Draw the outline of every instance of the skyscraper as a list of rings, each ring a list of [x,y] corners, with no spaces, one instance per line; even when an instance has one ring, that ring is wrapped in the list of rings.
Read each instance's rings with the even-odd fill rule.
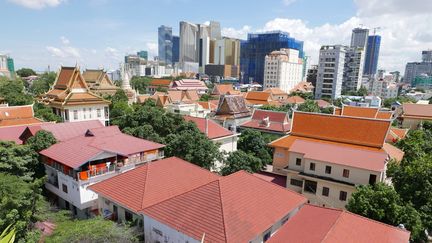
[[[406,67],[404,75],[404,83],[408,83],[413,84],[415,78],[420,76],[421,75],[432,76],[432,50],[424,50],[426,51],[422,51],[422,61],[420,62],[410,62],[406,64]]]
[[[346,92],[353,91],[357,91],[361,86],[363,72],[365,52],[364,54],[364,48],[359,46],[355,46],[353,47],[347,48],[346,53],[345,60],[345,64],[343,76],[343,85],[342,89]]]
[[[168,27],[168,26],[163,25],[158,28],[158,52],[159,60],[164,62],[167,64],[172,64],[173,60],[172,61],[173,44],[172,27]]]
[[[179,36],[173,36],[172,39],[172,62],[173,64],[177,62],[179,62],[179,58],[180,40]]]
[[[198,56],[199,52],[198,48],[199,44],[199,28],[197,25],[183,21],[181,21],[180,24],[180,40],[179,47],[180,45],[179,56],[179,60],[181,63],[188,62],[193,62],[198,63],[199,59]]]
[[[320,99],[324,97],[334,99],[339,98],[341,95],[346,54],[347,50],[347,46],[337,45],[331,46],[322,46],[320,50],[319,59],[318,72],[315,90],[315,98]]]
[[[372,35],[368,37],[366,53],[365,64],[363,72],[364,75],[372,75],[376,74],[377,70],[379,53],[380,50],[381,36],[377,35]]]
[[[358,28],[356,28],[352,30],[351,43],[350,47],[359,47],[366,48],[368,39],[369,31],[368,29]]]
[[[279,50],[282,48],[286,48],[298,50],[300,58],[304,58],[303,47],[303,42],[290,37],[289,33],[280,31],[272,31],[274,32],[269,32],[257,34],[248,34],[248,38],[247,41],[242,41],[240,51],[240,61],[242,78],[241,82],[248,83],[254,81],[263,84],[264,80],[264,72],[265,56],[269,53],[275,50]]]

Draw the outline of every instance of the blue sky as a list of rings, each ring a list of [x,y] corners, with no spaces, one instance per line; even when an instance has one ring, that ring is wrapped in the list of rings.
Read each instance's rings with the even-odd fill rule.
[[[157,48],[157,26],[164,24],[174,27],[174,33],[178,33],[178,23],[182,20],[199,23],[211,20],[219,21],[223,29],[223,34],[234,37],[245,38],[247,32],[281,29],[289,32],[295,37],[305,41],[305,48],[309,55],[315,58],[320,44],[348,44],[351,29],[362,23],[371,26],[375,24],[386,25],[386,21],[379,17],[383,15],[370,2],[387,9],[401,0],[329,0],[325,1],[309,0],[217,0],[146,0],[142,1],[132,0],[16,0],[0,0],[0,21],[4,23],[0,40],[0,53],[5,53],[14,57],[17,68],[27,66],[42,71],[49,65],[53,68],[63,65],[73,65],[77,62],[82,66],[91,68],[102,67],[109,69],[116,68],[124,55],[143,49],[154,55]],[[418,60],[421,49],[432,43],[427,37],[417,48],[412,48],[396,60],[387,56],[390,64],[383,63],[383,67],[391,69],[402,68],[403,64],[398,63],[414,58]],[[394,29],[383,28],[383,37],[389,36],[389,40],[398,35]],[[387,13],[399,19],[405,10],[402,6]],[[431,34],[428,28],[416,30],[416,34],[422,33]],[[390,54],[390,48],[384,47],[384,56]],[[411,0],[414,4],[421,0]],[[410,24],[402,21],[401,25]],[[418,12],[415,7],[412,12]]]

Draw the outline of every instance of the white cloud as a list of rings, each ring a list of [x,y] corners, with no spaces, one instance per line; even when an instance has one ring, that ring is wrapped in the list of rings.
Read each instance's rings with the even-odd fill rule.
[[[240,29],[228,28],[223,29],[224,35],[236,37],[245,38],[248,32],[257,31],[282,30],[290,33],[292,37],[304,41],[304,49],[307,55],[311,57],[311,64],[317,63],[320,45],[344,44],[349,46],[352,29],[361,25],[371,29],[369,33],[373,34],[373,27],[381,27],[376,33],[382,36],[380,54],[378,67],[389,71],[398,70],[403,73],[407,62],[420,60],[421,51],[432,47],[432,28],[429,27],[432,22],[432,1],[412,0],[408,1],[402,0],[355,0],[357,11],[356,15],[339,24],[325,24],[317,26],[310,26],[306,21],[299,19],[293,19],[277,18],[269,21],[261,28],[253,29],[244,27]]]
[[[62,36],[61,35],[60,39],[63,44],[66,45],[70,44],[70,42],[66,37]]]
[[[246,38],[248,33],[252,31],[252,30],[251,26],[246,25],[241,28],[242,29],[228,28],[222,28],[222,30],[221,31],[223,36],[229,37],[233,38],[244,39]]]
[[[149,57],[153,57],[158,55],[158,45],[157,43],[149,42],[147,43],[146,44],[147,49],[149,56]]]
[[[285,6],[288,6],[294,3],[295,2],[297,1],[295,0],[284,0],[282,1]]]
[[[11,2],[24,7],[34,9],[42,9],[48,7],[55,7],[59,5],[63,2],[65,2],[65,0],[8,0]]]

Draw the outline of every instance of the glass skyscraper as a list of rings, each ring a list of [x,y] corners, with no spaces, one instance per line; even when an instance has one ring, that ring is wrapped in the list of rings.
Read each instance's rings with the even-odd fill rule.
[[[273,32],[269,32],[257,34],[248,34],[248,39],[241,42],[240,55],[241,77],[241,81],[244,83],[249,83],[250,81],[254,81],[263,84],[264,80],[264,72],[265,56],[271,52],[283,48],[289,48],[299,50],[299,54],[301,58],[304,58],[303,46],[303,42],[290,37],[289,33],[280,31],[275,31]]]
[[[158,54],[159,60],[164,62],[167,64],[172,64],[173,60],[173,44],[172,27],[170,27],[162,25],[158,29]]]
[[[372,35],[368,37],[366,54],[365,63],[363,71],[364,76],[365,75],[373,75],[377,73],[378,60],[380,48],[381,36],[377,35]]]
[[[180,38],[179,36],[173,36],[172,39],[172,63],[180,62],[179,61],[179,60]]]

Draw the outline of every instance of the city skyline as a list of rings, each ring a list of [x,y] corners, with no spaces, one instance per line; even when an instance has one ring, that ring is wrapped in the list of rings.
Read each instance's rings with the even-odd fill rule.
[[[30,1],[26,0],[10,0],[0,2],[0,7],[5,10],[0,20],[9,23],[4,29],[3,33],[14,38],[5,38],[0,43],[0,53],[9,55],[14,58],[16,67],[30,67],[42,72],[49,64],[54,71],[61,65],[73,65],[77,63],[83,67],[92,68],[103,67],[107,69],[118,68],[118,63],[122,61],[124,55],[146,49],[151,57],[157,55],[157,28],[161,25],[173,27],[173,35],[178,35],[179,21],[183,20],[195,23],[203,23],[211,20],[220,21],[223,36],[246,39],[247,33],[275,30],[288,31],[294,38],[304,41],[305,54],[311,57],[310,64],[316,64],[320,46],[337,44],[349,45],[352,29],[361,26],[370,28],[381,27],[377,34],[382,35],[382,40],[379,67],[390,71],[397,70],[404,72],[405,63],[412,61],[419,61],[418,52],[432,48],[432,31],[427,28],[427,22],[432,21],[432,17],[427,14],[432,8],[432,3],[416,0],[407,3],[398,0],[374,1],[356,0],[352,2],[336,0],[323,3],[301,0],[276,0],[263,3],[247,4],[243,1],[237,2],[221,13],[221,9],[226,9],[227,1],[221,1],[203,4],[193,0],[167,0],[152,4],[128,1],[120,5],[109,0],[75,1],[49,0]],[[191,6],[199,8],[204,6],[213,10],[206,15],[188,14]],[[395,21],[387,21],[390,17]],[[13,16],[26,16],[17,18]],[[161,12],[167,13],[161,16]]]

